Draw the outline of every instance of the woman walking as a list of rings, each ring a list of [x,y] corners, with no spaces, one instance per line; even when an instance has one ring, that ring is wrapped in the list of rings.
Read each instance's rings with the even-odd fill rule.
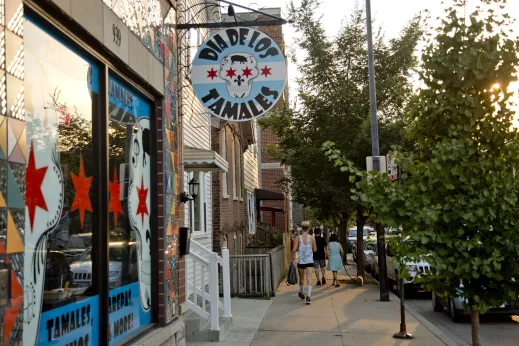
[[[314,237],[309,235],[310,224],[308,221],[304,221],[301,226],[302,228],[302,234],[298,237],[298,241],[294,241],[294,246],[292,250],[292,259],[295,260],[295,255],[298,251],[298,268],[300,291],[298,295],[301,299],[305,299],[304,289],[304,285],[305,273],[306,275],[307,287],[306,304],[310,306],[311,300],[311,293],[312,289],[311,282],[313,267],[314,267],[313,252],[317,250]]]
[[[343,269],[343,264],[342,259],[344,252],[341,244],[337,241],[338,239],[336,234],[332,234],[330,238],[330,242],[328,245],[328,249],[329,259],[327,269],[333,272],[333,281],[332,286],[334,283],[336,288],[340,286],[338,281],[337,272]]]

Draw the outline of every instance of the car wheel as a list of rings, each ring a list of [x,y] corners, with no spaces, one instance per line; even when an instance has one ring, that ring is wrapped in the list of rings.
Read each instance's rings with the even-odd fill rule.
[[[453,322],[456,323],[462,322],[461,321],[462,317],[460,313],[456,309],[454,303],[452,299],[449,299],[449,313]]]
[[[443,312],[444,310],[444,306],[440,303],[438,298],[435,292],[433,290],[432,295],[432,306],[434,311],[437,312]]]

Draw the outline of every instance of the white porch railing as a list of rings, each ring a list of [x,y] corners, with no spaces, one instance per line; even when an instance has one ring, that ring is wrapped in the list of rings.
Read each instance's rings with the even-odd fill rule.
[[[186,267],[191,273],[186,272],[187,292],[187,307],[201,317],[210,321],[210,330],[219,330],[219,323],[220,313],[223,312],[223,317],[228,318],[232,317],[230,295],[230,281],[229,252],[227,248],[222,249],[222,257],[206,248],[191,238],[191,249],[186,261]],[[222,276],[223,298],[223,304],[220,300],[219,295],[219,267],[221,267]]]

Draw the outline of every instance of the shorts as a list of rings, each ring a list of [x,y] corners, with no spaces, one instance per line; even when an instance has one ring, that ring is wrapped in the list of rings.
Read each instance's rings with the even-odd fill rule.
[[[326,268],[326,260],[318,260],[314,259],[314,268],[317,269],[322,268]]]
[[[310,268],[314,267],[314,263],[310,263],[302,264],[298,263],[297,268],[300,269]]]

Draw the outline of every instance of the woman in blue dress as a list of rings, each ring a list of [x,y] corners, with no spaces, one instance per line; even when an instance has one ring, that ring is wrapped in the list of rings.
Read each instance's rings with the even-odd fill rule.
[[[344,269],[342,260],[344,253],[342,246],[337,240],[337,234],[332,234],[330,238],[330,242],[328,245],[329,262],[328,260],[327,270],[333,271],[333,281],[332,286],[334,283],[336,288],[340,286],[338,281],[337,274],[338,271]]]

